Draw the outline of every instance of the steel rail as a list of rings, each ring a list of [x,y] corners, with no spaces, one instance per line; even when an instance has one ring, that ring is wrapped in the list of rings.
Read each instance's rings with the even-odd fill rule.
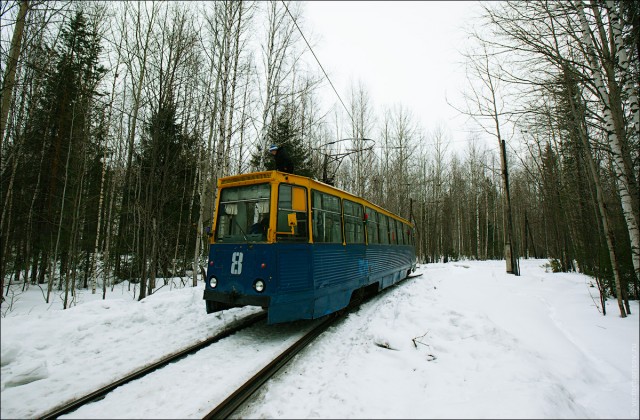
[[[359,300],[340,311],[329,315],[320,323],[277,357],[242,385],[211,411],[203,417],[204,420],[219,419],[227,419],[267,381],[273,376],[297,354],[328,328],[339,320],[343,319],[348,314],[354,311],[370,299],[381,294],[379,293],[368,296],[366,300]],[[423,273],[407,276],[395,285],[399,284],[403,281],[422,276]],[[388,288],[380,292],[383,293],[392,288]]]
[[[346,312],[329,315],[319,324],[283,352],[266,366],[247,381],[203,418],[207,420],[212,419],[226,419],[268,380],[273,376],[297,354],[315,339],[319,335],[327,329],[338,320],[345,316]]]
[[[116,388],[137,379],[219,341],[266,318],[267,312],[263,311],[231,323],[219,333],[201,342],[169,355],[160,360],[129,374],[124,377],[79,398],[59,405],[49,411],[37,416],[38,419],[53,419],[76,410],[82,406],[102,398]],[[220,418],[228,418],[234,411],[295,356],[318,336],[336,322],[359,307],[364,302],[359,300],[356,304],[329,315],[310,331],[271,362],[239,388],[213,410],[204,417],[205,419]],[[422,274],[406,276],[405,280],[421,276]]]
[[[215,335],[199,343],[192,345],[165,357],[160,360],[129,374],[124,377],[79,398],[62,404],[43,414],[36,417],[40,419],[54,419],[60,416],[71,412],[90,402],[97,400],[103,397],[108,393],[120,386],[140,378],[152,372],[225,338],[266,318],[267,312],[263,311],[230,323],[225,329]]]

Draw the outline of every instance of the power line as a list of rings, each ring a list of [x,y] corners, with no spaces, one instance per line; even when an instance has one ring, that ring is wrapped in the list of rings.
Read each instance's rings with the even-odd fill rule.
[[[281,0],[286,10],[308,47],[314,57],[319,65],[330,84],[347,113],[353,122],[353,118],[350,113],[329,77],[319,60],[306,38],[297,23],[295,19],[289,10],[284,0]]]

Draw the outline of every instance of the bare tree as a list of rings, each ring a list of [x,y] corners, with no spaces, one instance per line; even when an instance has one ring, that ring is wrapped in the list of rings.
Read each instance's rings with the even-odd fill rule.
[[[299,39],[295,23],[288,14],[289,6],[283,6],[279,1],[271,0],[266,4],[267,10],[267,33],[261,46],[262,52],[262,71],[263,81],[260,85],[262,106],[261,119],[261,127],[259,137],[259,150],[265,151],[268,145],[267,133],[269,125],[278,111],[286,89],[284,85],[285,80],[291,76],[295,63],[301,55],[292,48]],[[259,170],[264,168],[264,153],[260,153],[261,159],[258,166]],[[299,14],[299,8],[294,8],[292,13],[294,20]]]
[[[504,193],[505,231],[505,249],[504,256],[507,263],[507,272],[519,275],[519,269],[518,256],[514,234],[509,183],[509,174],[507,164],[506,141],[503,135],[505,120],[508,120],[508,114],[500,97],[500,68],[491,61],[491,55],[487,49],[487,45],[481,43],[482,53],[475,55],[467,54],[469,69],[469,88],[471,92],[465,95],[467,102],[467,109],[462,111],[479,123],[486,133],[496,138],[500,148],[502,180]],[[482,87],[476,87],[476,82],[480,83]]]
[[[566,82],[568,100],[570,105],[574,120],[577,125],[579,137],[586,151],[585,155],[587,159],[589,169],[595,184],[598,205],[607,242],[614,275],[618,302],[621,317],[626,317],[626,310],[623,303],[621,282],[620,275],[620,270],[618,266],[618,259],[615,250],[613,232],[610,225],[605,202],[603,196],[603,190],[598,172],[591,153],[584,118],[579,115],[579,104],[575,103],[575,98],[579,95],[571,89],[573,84],[569,79]],[[565,68],[566,73],[565,78],[570,79],[569,68]]]
[[[370,96],[362,82],[360,80],[357,85],[351,88],[350,102],[351,114],[352,118],[351,127],[352,147],[355,152],[351,158],[355,172],[354,176],[355,184],[352,191],[359,196],[364,196],[368,188],[367,182],[371,177],[371,173],[367,168],[372,168],[372,152],[373,142],[371,138],[373,127],[373,113]]]
[[[127,68],[131,85],[127,85],[132,91],[132,109],[129,117],[128,132],[127,136],[128,140],[123,190],[123,198],[116,242],[115,271],[120,271],[121,254],[126,253],[125,248],[131,249],[131,245],[125,245],[128,241],[124,238],[130,234],[130,228],[129,224],[132,220],[133,214],[133,198],[134,180],[132,172],[132,166],[140,112],[143,103],[142,90],[147,81],[148,60],[150,52],[152,31],[160,9],[159,5],[154,2],[149,8],[138,2],[135,8],[130,2],[122,3],[120,30],[123,35],[125,56],[123,60]],[[133,28],[129,27],[130,21],[133,21]]]
[[[18,65],[18,59],[20,55],[25,21],[29,6],[28,0],[23,0],[19,2],[19,9],[16,20],[7,63],[4,76],[2,80],[2,100],[0,116],[0,150],[4,149],[4,142],[6,125],[13,93],[14,90],[16,69]]]
[[[609,20],[609,30],[604,26],[601,6],[592,1],[589,8],[593,15],[597,30],[592,31],[586,16],[582,2],[576,2],[575,6],[578,13],[589,71],[592,76],[603,110],[608,141],[615,165],[616,178],[621,204],[631,243],[636,279],[640,280],[640,240],[638,198],[638,183],[631,159],[629,141],[624,119],[622,96],[622,86],[626,85],[630,95],[633,124],[638,134],[638,100],[630,81],[626,51],[619,38],[620,29],[615,24],[619,19]],[[619,80],[621,73],[624,80]],[[620,63],[623,71],[619,71]]]
[[[637,180],[630,153],[633,148],[634,130],[629,130],[629,121],[633,121],[637,97],[629,86],[630,72],[624,71],[627,53],[634,54],[632,49],[620,51],[621,43],[616,37],[617,9],[594,2],[588,3],[576,2],[529,2],[525,4],[505,3],[486,8],[486,18],[493,33],[482,38],[483,45],[490,45],[501,58],[499,80],[518,87],[520,94],[510,96],[513,116],[527,116],[514,122],[527,130],[552,136],[558,134],[558,156],[580,171],[571,159],[592,159],[596,164],[596,170],[586,168],[592,187],[596,189],[596,174],[603,182],[600,197],[594,192],[592,204],[598,209],[598,199],[608,201],[609,185],[616,187],[620,211],[618,215],[608,210],[610,231],[621,231],[612,227],[620,221],[625,225],[631,247],[629,261],[620,261],[614,250],[627,242],[620,237],[613,248],[614,239],[603,226],[600,237],[610,253],[613,278],[625,279],[622,273],[615,274],[617,263],[621,271],[629,262],[637,274],[637,199]],[[580,228],[578,217],[586,217],[585,205],[575,206],[570,197],[563,195],[557,203],[565,202],[552,225],[561,226],[565,233],[556,236],[556,250],[561,249],[563,265],[572,264],[576,256],[587,270],[596,270],[599,265],[594,254],[590,261],[583,258],[591,245]],[[560,90],[570,88],[574,95],[574,104],[578,112],[571,112]],[[582,135],[588,135],[588,149],[577,135],[566,137],[566,133],[575,132],[578,125],[586,125]],[[628,288],[625,284],[615,285],[616,294],[622,294],[623,301]],[[608,171],[607,162],[611,162],[615,176],[609,179],[601,177]],[[556,108],[549,110],[540,104],[550,99]],[[577,184],[577,180],[559,178],[562,183]],[[566,74],[577,86],[566,87]],[[537,156],[550,155],[543,146]],[[585,198],[575,195],[581,204]],[[609,156],[602,156],[601,151],[607,152]],[[626,115],[624,109],[632,110]],[[634,284],[638,284],[636,273]],[[569,151],[570,156],[562,157]]]

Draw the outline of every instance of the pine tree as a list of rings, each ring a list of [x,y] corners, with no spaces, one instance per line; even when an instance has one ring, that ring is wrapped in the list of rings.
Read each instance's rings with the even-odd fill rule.
[[[312,177],[311,161],[307,150],[291,116],[290,112],[284,110],[270,126],[267,135],[270,144],[275,144],[282,148],[286,149],[292,161],[295,173],[304,176]],[[265,170],[275,170],[275,161],[267,150],[263,150],[259,145],[257,151],[252,155],[251,164],[255,169],[259,166],[260,158],[264,153]]]
[[[60,262],[60,271],[69,273],[77,264],[78,232],[81,221],[79,215],[86,196],[84,178],[87,171],[87,155],[92,153],[93,147],[95,98],[99,95],[98,85],[106,70],[98,64],[101,51],[100,39],[91,23],[82,11],[78,11],[62,26],[60,39],[55,48],[43,47],[42,54],[48,58],[40,74],[42,78],[34,84],[40,88],[32,104],[33,110],[25,124],[24,141],[24,157],[17,168],[16,187],[33,193],[33,198],[22,202],[32,204],[24,213],[29,215],[14,227],[29,235],[35,255],[26,257],[33,261],[33,272],[39,271],[39,281],[43,283],[45,272],[49,272],[49,282],[51,286],[56,265]]]
[[[181,124],[177,123],[176,106],[170,103],[161,107],[151,118],[145,129],[145,133],[142,140],[139,158],[136,165],[139,176],[140,188],[137,207],[141,209],[140,220],[140,233],[136,236],[141,238],[137,253],[138,258],[139,276],[142,280],[139,298],[144,298],[146,294],[145,287],[146,279],[149,279],[149,293],[153,288],[153,282],[159,272],[165,277],[175,274],[170,272],[170,262],[169,255],[174,255],[173,250],[177,240],[184,241],[185,237],[178,232],[185,231],[190,211],[192,220],[197,214],[185,202],[185,189],[190,191],[196,165],[194,161],[196,138],[183,134]],[[182,243],[180,248],[193,247],[193,243],[188,244]]]

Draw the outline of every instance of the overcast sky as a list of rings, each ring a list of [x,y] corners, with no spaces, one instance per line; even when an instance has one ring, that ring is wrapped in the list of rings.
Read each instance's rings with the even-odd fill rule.
[[[463,29],[480,10],[478,2],[446,1],[311,1],[305,3],[305,35],[312,42],[313,49],[345,103],[348,99],[348,94],[351,81],[361,80],[369,92],[376,111],[399,104],[409,109],[425,130],[430,131],[439,122],[448,125],[455,143],[467,140],[468,134],[461,130],[465,117],[454,118],[459,114],[447,104],[446,98],[460,104],[459,94],[466,82],[461,54],[467,38]],[[328,82],[325,88],[333,101],[338,101]]]

